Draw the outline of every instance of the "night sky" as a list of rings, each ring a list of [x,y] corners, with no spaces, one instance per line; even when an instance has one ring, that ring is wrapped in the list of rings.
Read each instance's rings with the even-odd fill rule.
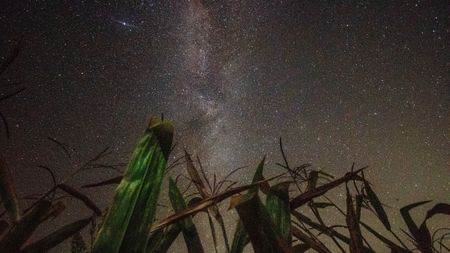
[[[51,178],[36,165],[46,165],[54,169],[59,180],[75,167],[107,147],[111,147],[110,162],[126,162],[136,142],[151,116],[164,113],[165,118],[174,120],[179,152],[184,147],[200,157],[210,177],[215,173],[219,179],[238,166],[250,165],[250,169],[240,171],[234,178],[246,183],[251,180],[253,168],[264,155],[268,155],[268,175],[279,170],[274,162],[282,162],[277,139],[282,138],[291,164],[311,163],[337,176],[343,175],[355,161],[358,166],[371,165],[366,175],[392,213],[397,215],[400,207],[419,200],[450,201],[450,61],[449,20],[450,6],[448,1],[281,1],[248,0],[244,1],[158,0],[126,1],[7,1],[0,2],[0,56],[3,60],[22,37],[23,46],[18,58],[2,78],[6,82],[21,82],[16,87],[6,86],[0,90],[3,94],[25,86],[24,92],[0,105],[11,127],[11,138],[7,140],[1,127],[1,152],[8,162],[20,195],[43,192],[51,186]],[[81,174],[72,181],[73,186],[96,182],[118,174],[110,170],[99,170]],[[104,207],[109,204],[114,187],[85,191]],[[67,161],[62,152],[48,137],[55,138],[73,148],[72,161]],[[67,213],[57,226],[89,212],[75,211]],[[208,234],[208,226],[199,219],[200,227]],[[399,219],[393,221],[395,227],[405,227]],[[172,175],[185,171],[181,166]]]

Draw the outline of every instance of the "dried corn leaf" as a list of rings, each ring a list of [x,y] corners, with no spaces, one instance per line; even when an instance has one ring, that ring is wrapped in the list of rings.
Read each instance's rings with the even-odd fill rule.
[[[347,211],[346,218],[347,228],[348,228],[351,241],[350,246],[350,253],[362,253],[363,251],[363,240],[360,229],[359,224],[359,220],[357,220],[357,218],[353,203],[353,201],[352,197],[349,192],[348,187],[347,190],[347,196],[346,201]]]
[[[89,197],[72,187],[68,185],[64,184],[59,184],[58,187],[67,193],[81,201],[90,209],[97,215],[100,216],[102,213],[100,209],[97,206]]]
[[[410,251],[401,247],[395,243],[385,237],[369,226],[363,222],[360,222],[360,225],[366,229],[368,231],[373,234],[373,235],[387,246],[396,252],[406,253],[410,252]]]
[[[200,202],[196,204],[191,207],[188,207],[172,215],[157,223],[153,224],[150,228],[150,233],[154,232],[176,222],[181,219],[199,212],[203,211],[211,206],[216,204],[232,196],[242,192],[253,188],[257,186],[268,182],[281,176],[279,175],[274,177],[257,182],[253,184],[242,186],[236,187],[219,194],[211,197]]]
[[[387,215],[378,197],[374,191],[372,189],[369,183],[365,180],[364,181],[364,188],[368,198],[371,205],[374,209],[378,217],[388,231],[391,231],[391,226]]]
[[[357,174],[366,168],[362,168],[354,172],[350,172],[346,174],[342,177],[333,181],[315,188],[314,189],[304,193],[292,199],[290,204],[291,206],[291,210],[294,210],[307,203],[313,199],[320,196],[324,194],[330,190],[348,181],[353,180],[361,180],[361,177]]]
[[[38,253],[45,252],[53,248],[67,239],[71,237],[77,233],[91,222],[92,218],[91,217],[84,219],[73,222],[62,227],[56,231],[37,241],[25,247],[20,253]]]
[[[120,176],[119,176],[106,180],[96,183],[88,184],[81,187],[82,188],[89,188],[103,186],[114,184],[118,184],[122,181],[123,177],[122,175]]]
[[[186,168],[188,173],[198,192],[204,199],[211,197],[211,193],[206,184],[201,178],[199,173],[192,160],[190,155],[185,150],[186,164]],[[229,251],[228,240],[223,219],[218,207],[214,205],[207,209],[214,217],[221,227],[224,240],[226,247],[228,253]],[[215,242],[215,231],[212,231],[214,240]],[[214,229],[213,225],[210,221],[211,229]]]
[[[0,236],[2,236],[4,232],[6,232],[8,230],[9,226],[8,222],[4,220],[0,220]]]
[[[5,161],[0,156],[0,195],[3,202],[5,208],[12,222],[17,222],[20,218],[20,213],[17,196],[14,185],[8,171],[7,166]]]
[[[416,224],[412,218],[409,213],[412,209],[425,204],[429,203],[431,201],[421,201],[402,207],[400,210],[401,215],[406,223],[409,230],[414,239],[418,249],[423,252],[432,252],[432,241],[430,233],[425,225],[418,228]]]
[[[320,253],[331,253],[329,249],[322,243],[316,239],[312,238],[295,227],[292,227],[292,231],[293,235],[307,246],[312,249]],[[301,248],[305,248],[307,247],[303,247]]]
[[[22,216],[22,218],[1,238],[0,243],[0,249],[4,252],[18,252],[22,246],[30,237],[41,223],[42,221],[49,211],[51,207],[51,203],[45,200],[41,200],[30,210]]]

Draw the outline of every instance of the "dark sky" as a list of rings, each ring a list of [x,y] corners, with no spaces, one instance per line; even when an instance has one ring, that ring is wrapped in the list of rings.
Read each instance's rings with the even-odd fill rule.
[[[175,121],[179,146],[199,155],[210,175],[216,173],[220,179],[235,167],[255,164],[267,153],[270,167],[281,160],[278,144],[278,137],[284,138],[285,149],[292,164],[310,162],[336,175],[343,175],[354,161],[361,166],[371,165],[367,175],[384,201],[390,205],[393,213],[401,206],[419,200],[447,201],[450,193],[449,161],[450,155],[450,61],[449,20],[450,6],[448,1],[249,1],[151,0],[115,2],[97,1],[8,1],[0,2],[0,56],[6,56],[22,36],[23,46],[19,56],[3,78],[21,82],[20,87],[27,87],[24,92],[0,106],[11,127],[11,139],[1,138],[1,151],[8,161],[21,195],[45,191],[51,185],[49,175],[35,167],[41,164],[54,168],[58,179],[62,179],[71,169],[108,146],[113,150],[110,161],[125,163],[150,116],[162,114]],[[83,174],[73,180],[74,185],[97,181],[116,174],[105,170]],[[75,150],[71,162],[67,161],[59,149],[46,137],[52,137],[71,146]],[[105,206],[113,191],[112,187],[101,191],[91,191],[90,195]],[[252,169],[241,171],[238,177],[250,180]],[[14,87],[3,87],[0,92],[10,92]]]

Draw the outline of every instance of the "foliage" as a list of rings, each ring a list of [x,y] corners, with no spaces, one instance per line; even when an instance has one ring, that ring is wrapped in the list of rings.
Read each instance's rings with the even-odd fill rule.
[[[216,222],[221,229],[225,252],[242,253],[245,247],[250,247],[257,253],[317,252],[322,253],[337,252],[363,253],[380,252],[372,248],[370,241],[378,240],[393,252],[405,253],[412,252],[432,253],[449,251],[450,228],[441,228],[431,231],[426,222],[438,215],[450,215],[450,204],[438,203],[428,210],[423,221],[419,223],[412,218],[411,211],[415,208],[427,204],[431,201],[420,201],[401,208],[400,213],[405,222],[407,231],[402,230],[409,242],[397,235],[383,204],[364,174],[367,167],[356,169],[352,166],[349,172],[340,177],[336,178],[321,170],[314,169],[309,163],[294,167],[290,167],[280,139],[280,147],[284,162],[278,164],[284,173],[265,178],[265,158],[257,166],[252,182],[238,186],[238,182],[231,180],[233,174],[243,168],[238,168],[221,180],[214,175],[212,181],[206,174],[198,157],[196,163],[187,152],[171,164],[167,163],[172,146],[173,127],[171,122],[153,118],[140,140],[123,175],[80,187],[87,188],[118,184],[112,204],[106,211],[102,210],[84,193],[78,188],[69,184],[70,179],[79,172],[97,168],[117,168],[100,162],[107,149],[77,168],[65,179],[58,182],[49,167],[39,166],[52,176],[54,185],[49,191],[34,197],[34,203],[22,209],[4,160],[0,165],[0,190],[4,211],[0,218],[0,252],[18,252],[23,253],[44,252],[71,238],[71,252],[116,252],[163,253],[169,251],[176,239],[182,234],[189,253],[200,253],[206,251],[193,217],[197,215],[208,218],[215,250],[219,252],[215,227]],[[28,242],[39,226],[61,215],[65,210],[64,197],[74,198],[92,212],[91,216],[65,225],[44,237]],[[160,190],[167,172],[183,162],[186,164],[187,176],[179,175],[174,179],[169,179],[169,198],[174,213],[163,219],[156,220]],[[230,209],[237,210],[238,220],[234,227],[234,234],[229,246],[227,232],[220,206],[224,200],[230,200]],[[378,219],[384,231],[378,231],[364,221],[367,215],[372,215]],[[327,217],[340,215],[345,224],[328,224],[322,216],[326,209]],[[83,230],[91,224],[91,246],[87,246],[81,235]],[[340,198],[330,198],[327,194],[339,189],[346,192],[345,201],[337,202]],[[70,159],[72,154],[65,144],[52,139]],[[186,189],[180,188],[187,185]]]

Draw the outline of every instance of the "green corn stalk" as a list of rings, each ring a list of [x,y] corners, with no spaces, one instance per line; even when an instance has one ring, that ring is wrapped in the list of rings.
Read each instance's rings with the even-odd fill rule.
[[[203,253],[204,251],[203,246],[202,246],[198,232],[192,220],[192,216],[189,216],[179,221],[178,222],[178,226],[181,228],[187,248],[189,253]],[[183,198],[182,194],[178,188],[175,182],[171,179],[169,181],[169,195],[170,201],[175,212],[185,209],[187,206]]]
[[[168,121],[162,121],[153,117],[148,127],[138,143],[124,176],[116,191],[113,203],[97,236],[93,249],[93,253],[116,253],[120,252],[135,253],[145,252],[148,240],[148,229],[154,220],[158,198],[172,142],[173,134],[173,124]]]

